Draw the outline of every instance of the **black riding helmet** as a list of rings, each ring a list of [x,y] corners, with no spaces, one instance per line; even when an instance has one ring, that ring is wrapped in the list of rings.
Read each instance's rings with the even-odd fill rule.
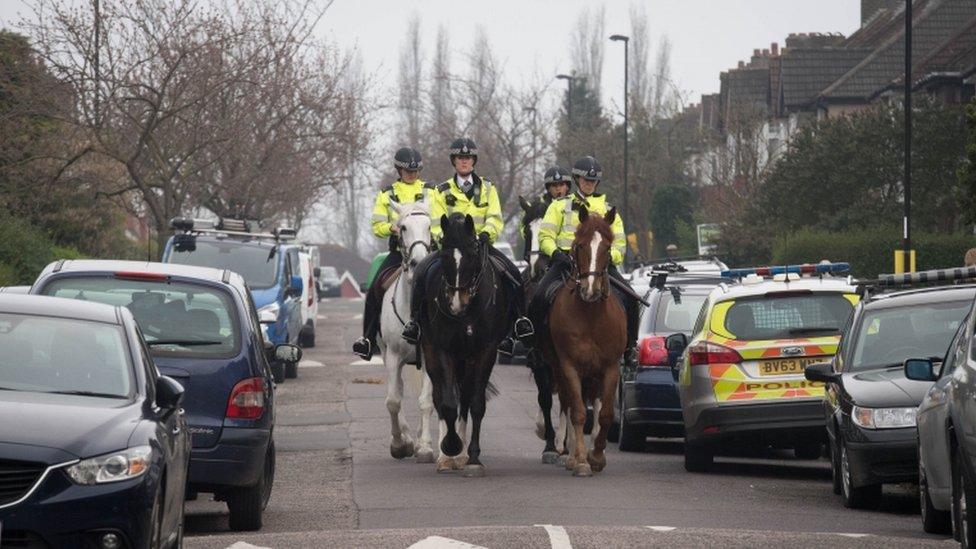
[[[477,152],[477,148],[474,141],[469,138],[458,138],[450,145],[450,159],[453,163],[455,156],[472,156],[476,165],[478,156]]]
[[[544,185],[547,190],[552,185],[562,183],[571,184],[571,177],[568,171],[563,168],[558,166],[548,168],[544,175]]]
[[[395,168],[400,169],[406,169],[412,171],[420,171],[423,167],[421,154],[415,149],[408,147],[402,147],[395,153],[394,162]]]
[[[579,177],[583,177],[587,179],[595,180],[599,182],[602,178],[602,167],[594,157],[590,156],[584,156],[577,160],[574,164],[572,171],[574,177],[574,181]]]

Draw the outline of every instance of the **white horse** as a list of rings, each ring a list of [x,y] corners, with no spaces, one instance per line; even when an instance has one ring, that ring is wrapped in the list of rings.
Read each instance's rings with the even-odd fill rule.
[[[429,207],[425,200],[409,204],[390,203],[398,213],[399,241],[403,258],[402,271],[391,288],[385,292],[382,306],[380,335],[378,344],[388,375],[388,387],[386,405],[390,414],[393,438],[390,448],[391,455],[398,460],[413,455],[419,463],[431,463],[435,460],[431,442],[431,421],[433,406],[431,382],[425,371],[420,371],[406,362],[416,360],[416,348],[405,341],[401,336],[405,322],[409,320],[411,291],[415,267],[430,252],[431,246]],[[407,366],[412,386],[419,386],[419,404],[421,419],[415,444],[401,409],[404,392],[403,368]]]

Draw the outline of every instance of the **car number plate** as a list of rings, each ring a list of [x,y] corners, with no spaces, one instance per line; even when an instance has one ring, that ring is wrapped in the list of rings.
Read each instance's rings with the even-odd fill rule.
[[[803,374],[805,367],[810,364],[815,363],[816,359],[806,358],[793,358],[789,359],[783,359],[763,361],[759,361],[759,374],[762,376],[775,376],[797,374]]]

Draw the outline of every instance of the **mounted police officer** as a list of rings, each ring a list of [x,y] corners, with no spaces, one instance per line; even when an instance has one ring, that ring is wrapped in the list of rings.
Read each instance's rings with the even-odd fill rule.
[[[572,267],[572,259],[568,252],[573,243],[578,222],[578,212],[581,205],[593,214],[605,215],[611,207],[604,194],[597,193],[596,189],[602,177],[602,168],[593,156],[584,156],[575,162],[572,172],[572,178],[576,185],[576,190],[573,194],[553,201],[547,210],[540,229],[539,242],[541,253],[550,256],[551,265],[542,280],[530,306],[533,319],[538,323],[548,315],[550,305],[549,298],[553,287],[562,283],[564,275],[568,274]],[[616,267],[623,263],[626,243],[622,217],[618,211],[612,224],[614,239],[610,249],[611,261],[608,272],[614,281],[615,293],[622,299],[627,316],[627,348],[624,359],[628,364],[636,366],[637,358],[636,342],[639,323],[639,303],[635,295]]]
[[[475,225],[475,231],[482,242],[493,243],[503,228],[501,207],[496,187],[488,179],[479,177],[473,170],[478,158],[475,142],[468,138],[460,138],[451,143],[450,158],[456,172],[454,176],[436,187],[433,192],[433,202],[431,210],[431,236],[438,241],[443,237],[439,220],[441,216],[456,213],[471,215]],[[534,334],[532,324],[524,315],[525,306],[520,273],[515,265],[501,252],[489,245],[490,264],[501,274],[501,278],[509,284],[513,302],[519,316],[515,321],[514,336],[525,342]],[[416,345],[420,335],[419,326],[416,321],[421,313],[429,271],[438,262],[439,254],[432,254],[418,265],[411,297],[411,320],[405,325],[402,336],[409,342]],[[510,352],[513,342],[508,341],[502,343]]]
[[[367,293],[363,318],[363,335],[353,343],[353,351],[365,360],[369,360],[376,349],[376,339],[380,326],[383,290],[381,281],[388,270],[400,265],[403,259],[398,243],[398,214],[390,203],[408,204],[426,199],[430,190],[419,177],[423,165],[420,153],[413,148],[403,147],[396,152],[394,158],[394,166],[399,176],[397,181],[381,190],[376,197],[372,214],[372,231],[377,237],[389,239],[389,253],[378,270]]]
[[[570,171],[558,166],[548,168],[544,175],[544,183],[545,191],[540,195],[539,199],[547,205],[551,204],[555,200],[563,197],[568,194],[571,181]]]

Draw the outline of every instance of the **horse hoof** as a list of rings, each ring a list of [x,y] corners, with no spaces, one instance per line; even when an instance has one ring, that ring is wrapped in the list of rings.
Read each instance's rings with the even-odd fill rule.
[[[600,472],[605,468],[606,464],[606,458],[605,454],[597,458],[592,451],[588,453],[587,460],[588,464],[589,464],[594,472]]]
[[[560,454],[557,459],[556,464],[563,466],[565,466],[566,465],[569,458],[568,454]]]
[[[454,470],[462,470],[467,466],[468,462],[468,456],[464,455],[460,455],[453,458],[454,464]]]
[[[573,469],[573,476],[580,477],[589,477],[593,476],[593,471],[588,463],[578,463]]]
[[[565,463],[565,468],[568,470],[575,470],[577,463],[576,459],[572,457],[568,457]]]
[[[551,452],[544,452],[542,455],[542,460],[541,460],[543,464],[558,464],[560,457],[556,452],[549,451]]]
[[[408,443],[400,446],[394,445],[396,444],[391,444],[390,449],[391,456],[399,460],[414,455],[414,447],[412,443]]]
[[[441,456],[437,461],[436,469],[438,473],[445,473],[450,472],[454,470],[454,461],[452,458]]]
[[[423,449],[419,450],[415,453],[416,463],[434,463],[434,454],[432,449],[428,448]]]
[[[486,476],[486,469],[484,465],[480,464],[471,464],[465,466],[462,472],[462,476],[466,478],[478,478]]]

